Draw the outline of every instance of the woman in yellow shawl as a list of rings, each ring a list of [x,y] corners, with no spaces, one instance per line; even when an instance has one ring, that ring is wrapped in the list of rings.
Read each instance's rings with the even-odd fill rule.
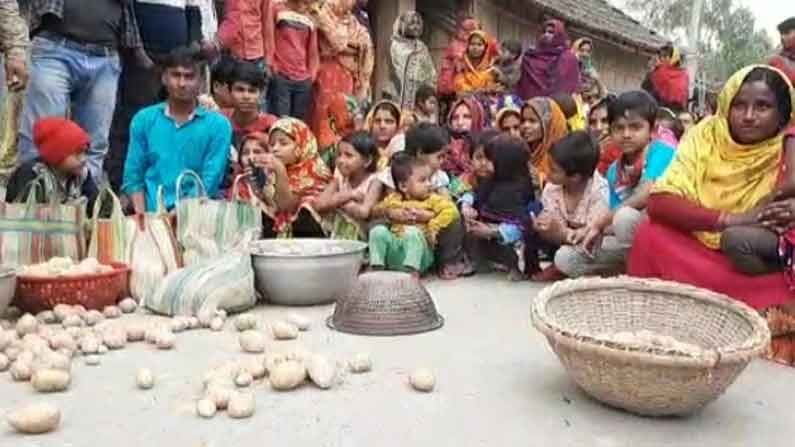
[[[370,133],[375,140],[378,148],[379,154],[377,165],[378,170],[384,170],[389,164],[389,160],[394,153],[402,150],[402,144],[401,129],[403,126],[403,114],[400,108],[396,103],[387,100],[383,100],[376,103],[368,114],[365,120],[365,130]]]
[[[780,71],[764,66],[751,66],[739,71],[726,84],[720,96],[717,114],[704,120],[690,131],[679,147],[676,157],[663,177],[655,186],[648,207],[650,221],[642,224],[637,233],[628,264],[628,272],[633,275],[678,281],[721,292],[761,310],[781,305],[795,311],[795,295],[784,273],[788,260],[779,256],[780,238],[795,221],[795,192],[792,170],[795,164],[795,131],[786,129],[795,123],[795,95],[789,82]],[[774,309],[768,313],[774,335],[784,336],[775,340],[773,357],[791,365],[795,356],[791,334],[795,332],[795,318]]]
[[[567,128],[566,117],[556,102],[549,98],[543,97],[538,97],[527,101],[521,110],[521,117],[522,121],[520,130],[523,137],[530,147],[530,160],[534,171],[538,178],[536,179],[541,187],[550,172],[549,151],[553,145],[567,134]]]
[[[493,66],[497,53],[495,41],[484,31],[476,30],[469,34],[467,50],[458,68],[454,81],[457,95],[463,95],[474,93],[495,91],[497,87],[495,73]]]

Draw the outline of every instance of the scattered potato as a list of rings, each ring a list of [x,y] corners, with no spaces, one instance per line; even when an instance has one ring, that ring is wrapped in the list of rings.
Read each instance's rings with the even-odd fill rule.
[[[105,331],[102,337],[103,342],[105,346],[109,349],[114,350],[121,349],[125,347],[127,342],[127,335],[126,331],[122,328],[114,328]]]
[[[273,336],[276,340],[292,340],[297,338],[299,330],[296,326],[290,323],[282,321],[278,321],[272,325],[271,329]]]
[[[161,331],[158,335],[155,344],[158,349],[165,350],[169,350],[173,348],[176,342],[176,335],[169,331]]]
[[[11,366],[10,370],[10,374],[13,380],[19,382],[29,381],[32,375],[32,368],[29,362],[17,360]]]
[[[137,309],[138,305],[137,301],[135,299],[128,297],[119,302],[118,306],[121,311],[126,314],[133,313]]]
[[[197,401],[196,407],[196,411],[197,415],[201,417],[206,419],[210,419],[214,417],[217,411],[215,402],[208,398],[204,398]]]
[[[244,388],[249,386],[253,383],[253,378],[251,374],[246,371],[243,371],[238,374],[235,379],[235,384],[239,387]]]
[[[34,404],[30,404],[10,412],[7,418],[9,424],[18,432],[26,434],[40,434],[49,432],[54,430],[58,427],[61,417],[61,413],[59,409],[51,404],[43,403],[38,403]]]
[[[205,397],[213,402],[218,410],[223,410],[227,409],[233,391],[230,388],[218,385],[211,384],[206,390]]]
[[[244,313],[237,316],[235,320],[235,326],[238,332],[243,332],[249,330],[253,330],[258,328],[258,321],[256,317],[252,314],[248,313]]]
[[[188,324],[187,320],[186,320],[181,317],[174,317],[170,323],[170,328],[173,333],[179,333],[184,331],[188,328]]]
[[[6,347],[5,354],[8,359],[12,362],[16,361],[17,357],[22,353],[22,348],[17,346],[12,346]]]
[[[35,391],[43,393],[61,392],[66,390],[70,385],[71,379],[69,372],[58,369],[42,369],[33,373],[31,380],[32,385]]]
[[[423,392],[431,392],[435,388],[436,380],[434,374],[430,370],[423,368],[415,370],[410,376],[409,379],[410,384],[415,390]]]
[[[248,330],[241,333],[239,337],[239,343],[242,350],[248,353],[262,353],[265,349],[265,338],[262,333],[254,330]]]
[[[57,321],[61,322],[66,319],[66,317],[74,313],[71,306],[63,304],[58,304],[53,308],[53,312],[55,316]]]
[[[17,336],[15,331],[5,330],[0,330],[0,351],[4,351],[8,347],[16,340],[17,340]]]
[[[209,326],[212,331],[218,332],[222,330],[224,325],[224,320],[220,317],[213,317],[211,321]]]
[[[79,343],[80,349],[83,354],[95,354],[99,352],[100,346],[100,342],[96,337],[92,336],[86,336],[81,339]]]
[[[97,349],[97,354],[102,355],[106,354],[108,352],[108,348],[104,344],[100,344],[99,347],[98,351]]]
[[[155,378],[151,370],[144,368],[138,370],[136,377],[136,384],[139,389],[146,390],[152,389],[155,383]]]
[[[349,363],[349,370],[353,373],[359,374],[368,372],[372,370],[372,361],[369,355],[360,353],[355,356]]]
[[[3,355],[5,354],[0,354],[0,372],[4,372],[8,369],[10,365],[10,361],[7,356]]]
[[[44,311],[40,312],[36,315],[36,319],[42,324],[52,324],[57,322],[57,319],[53,311],[49,310]]]
[[[86,312],[83,319],[87,326],[94,326],[100,323],[106,319],[103,313],[96,310],[91,310]]]
[[[255,379],[260,379],[264,377],[266,373],[265,360],[261,355],[257,357],[245,360],[242,364],[242,369],[247,372]]]
[[[188,329],[193,330],[197,329],[201,327],[201,325],[198,318],[196,317],[188,317],[187,319],[188,325]]]
[[[322,389],[328,389],[332,387],[337,376],[337,372],[336,365],[323,355],[313,355],[309,360],[307,364],[307,372],[309,377],[315,385]]]
[[[127,327],[127,342],[139,342],[144,340],[146,333],[145,329],[141,326],[137,325],[132,325]]]
[[[273,371],[276,366],[289,360],[286,353],[281,353],[271,352],[266,355],[264,361],[264,365],[267,372],[270,373]]]
[[[286,319],[289,323],[294,325],[301,331],[307,331],[311,326],[311,320],[304,316],[299,314],[293,313],[288,314]]]
[[[91,354],[93,355],[89,355],[84,358],[84,363],[89,366],[95,366],[99,365],[101,360],[99,356],[97,355]]]
[[[67,372],[71,372],[71,357],[59,352],[54,352],[50,351],[40,355],[33,361],[32,366],[34,372],[41,370],[52,369],[61,370]]]
[[[116,306],[106,306],[103,310],[103,312],[102,312],[105,317],[109,319],[113,319],[120,318],[122,314],[122,312],[120,308]]]
[[[73,313],[68,315],[63,319],[61,323],[64,328],[78,327],[77,328],[84,326],[84,320],[78,315]]]
[[[73,351],[77,350],[78,346],[77,342],[74,339],[67,331],[61,331],[54,334],[50,337],[50,347],[55,350],[66,349]]]
[[[287,391],[295,389],[305,381],[306,377],[306,368],[302,363],[290,360],[278,364],[271,370],[269,378],[272,388],[279,391]]]
[[[254,414],[255,408],[255,401],[253,393],[246,393],[234,392],[229,401],[227,411],[230,417],[236,419],[249,418]]]
[[[39,324],[37,319],[33,315],[29,314],[25,314],[17,321],[16,328],[17,334],[22,337],[28,334],[36,333]]]

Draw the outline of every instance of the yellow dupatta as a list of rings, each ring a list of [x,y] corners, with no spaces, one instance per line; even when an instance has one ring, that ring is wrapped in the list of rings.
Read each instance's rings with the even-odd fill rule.
[[[675,158],[662,178],[654,187],[653,193],[668,193],[680,196],[709,209],[733,213],[744,213],[756,206],[767,196],[773,192],[778,178],[783,152],[783,130],[775,137],[753,145],[742,145],[735,142],[730,133],[728,118],[731,104],[749,73],[756,68],[763,68],[775,71],[790,85],[791,100],[795,106],[795,95],[789,82],[782,72],[768,66],[754,65],[740,70],[728,80],[719,97],[717,114],[703,121],[691,130],[680,144]],[[716,232],[699,232],[694,235],[706,246],[713,249],[719,249],[721,234]],[[790,123],[795,125],[794,111]]]

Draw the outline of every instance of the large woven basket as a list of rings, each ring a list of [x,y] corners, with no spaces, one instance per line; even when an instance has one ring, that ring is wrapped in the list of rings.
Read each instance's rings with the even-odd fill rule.
[[[531,307],[533,325],[544,334],[570,376],[587,393],[605,404],[645,416],[687,415],[701,408],[721,396],[753,358],[760,356],[770,343],[770,332],[764,319],[753,309],[722,295],[678,283],[621,277],[606,279],[584,279],[559,282],[541,291]],[[698,350],[683,352],[666,347],[627,345],[613,341],[607,334],[622,332],[636,332],[646,330],[703,348]]]

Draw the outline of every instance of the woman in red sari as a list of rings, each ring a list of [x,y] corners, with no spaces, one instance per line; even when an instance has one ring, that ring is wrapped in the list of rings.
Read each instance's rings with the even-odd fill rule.
[[[644,81],[642,87],[655,98],[660,106],[680,110],[687,110],[689,91],[689,74],[681,65],[681,55],[678,49],[669,44],[661,48],[656,64]]]
[[[580,81],[579,61],[570,48],[569,38],[562,21],[556,20],[548,20],[544,22],[543,31],[535,47],[527,50],[523,56],[522,67],[522,73],[516,92],[524,101],[537,97],[550,97],[558,93],[573,94],[577,91]]]
[[[628,263],[628,273],[634,276],[658,278],[686,283],[724,293],[757,309],[766,310],[775,339],[771,356],[778,361],[792,365],[795,328],[795,294],[787,280],[779,251],[779,234],[795,222],[795,200],[792,191],[791,173],[787,175],[785,185],[777,187],[782,169],[782,159],[788,167],[794,165],[795,140],[786,129],[795,122],[795,94],[785,74],[767,66],[752,66],[739,71],[728,81],[720,95],[717,114],[704,120],[690,131],[678,150],[676,158],[655,186],[648,204],[649,220],[638,228]]]

